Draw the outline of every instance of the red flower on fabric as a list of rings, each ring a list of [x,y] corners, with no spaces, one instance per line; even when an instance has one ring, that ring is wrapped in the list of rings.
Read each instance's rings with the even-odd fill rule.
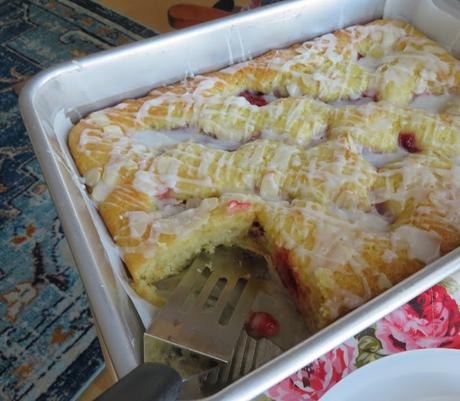
[[[388,315],[377,323],[375,334],[382,344],[384,350],[389,353],[425,348],[435,348],[439,347],[452,348],[460,348],[460,314],[458,305],[443,286],[436,285],[408,303]]]
[[[280,401],[291,401],[318,400],[335,384],[348,374],[355,369],[353,361],[354,354],[356,347],[356,341],[353,339],[344,343],[321,357],[306,367],[297,372],[269,390],[268,395],[275,400]]]

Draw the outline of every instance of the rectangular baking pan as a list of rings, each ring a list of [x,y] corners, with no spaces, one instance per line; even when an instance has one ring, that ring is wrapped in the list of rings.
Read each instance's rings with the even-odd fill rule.
[[[126,98],[141,96],[153,87],[174,82],[192,74],[215,70],[227,65],[258,55],[268,50],[311,38],[350,25],[367,22],[383,16],[404,18],[431,37],[445,46],[458,57],[460,53],[460,0],[298,0],[284,2],[189,29],[138,42],[59,65],[39,74],[26,85],[20,96],[20,109],[85,287],[99,334],[107,349],[107,354],[118,378],[124,376],[142,361],[142,337],[144,328],[130,300],[114,276],[113,265],[122,263],[113,251],[107,248],[103,224],[83,191],[74,165],[68,152],[66,138],[71,126],[87,113],[119,102]],[[242,401],[251,399],[318,357],[457,270],[460,265],[460,249],[457,249],[273,360],[206,400]]]

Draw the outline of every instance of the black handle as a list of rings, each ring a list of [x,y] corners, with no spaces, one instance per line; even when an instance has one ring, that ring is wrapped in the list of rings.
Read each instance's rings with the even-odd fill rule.
[[[124,401],[128,400],[145,401],[176,401],[181,386],[182,380],[179,374],[173,369],[165,365],[156,363],[145,363],[136,368],[110,388],[94,401]]]

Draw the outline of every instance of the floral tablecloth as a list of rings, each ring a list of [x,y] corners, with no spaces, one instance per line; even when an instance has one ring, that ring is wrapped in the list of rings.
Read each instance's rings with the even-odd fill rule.
[[[380,358],[393,354],[406,351],[427,348],[460,348],[460,271],[429,289],[398,309],[394,311],[373,325],[324,355],[320,358],[284,380],[269,390],[266,395],[269,399],[279,401],[314,401],[318,400],[339,381],[357,369]]]
[[[0,176],[0,257],[5,262],[0,271],[0,385],[0,400],[69,400],[74,398],[79,390],[103,365],[85,296],[48,193],[41,177],[40,171],[19,116],[16,93],[26,78],[42,69],[58,62],[153,35],[154,33],[111,12],[88,0],[21,0],[0,1]],[[267,391],[264,397],[277,401],[318,400],[336,383],[355,370],[384,356],[408,350],[437,347],[460,348],[460,272],[432,288],[378,322]],[[250,8],[270,3],[276,0],[253,0]]]

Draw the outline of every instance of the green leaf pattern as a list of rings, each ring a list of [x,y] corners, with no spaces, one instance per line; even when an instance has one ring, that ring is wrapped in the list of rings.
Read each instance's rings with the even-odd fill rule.
[[[382,352],[382,345],[380,341],[376,337],[369,335],[364,335],[359,339],[358,346],[358,355],[355,361],[355,367],[359,368],[365,365],[370,362],[374,361],[384,356]]]
[[[454,295],[456,292],[460,290],[460,286],[456,280],[452,277],[451,276],[446,278],[439,283],[441,285],[447,290],[450,295]]]

